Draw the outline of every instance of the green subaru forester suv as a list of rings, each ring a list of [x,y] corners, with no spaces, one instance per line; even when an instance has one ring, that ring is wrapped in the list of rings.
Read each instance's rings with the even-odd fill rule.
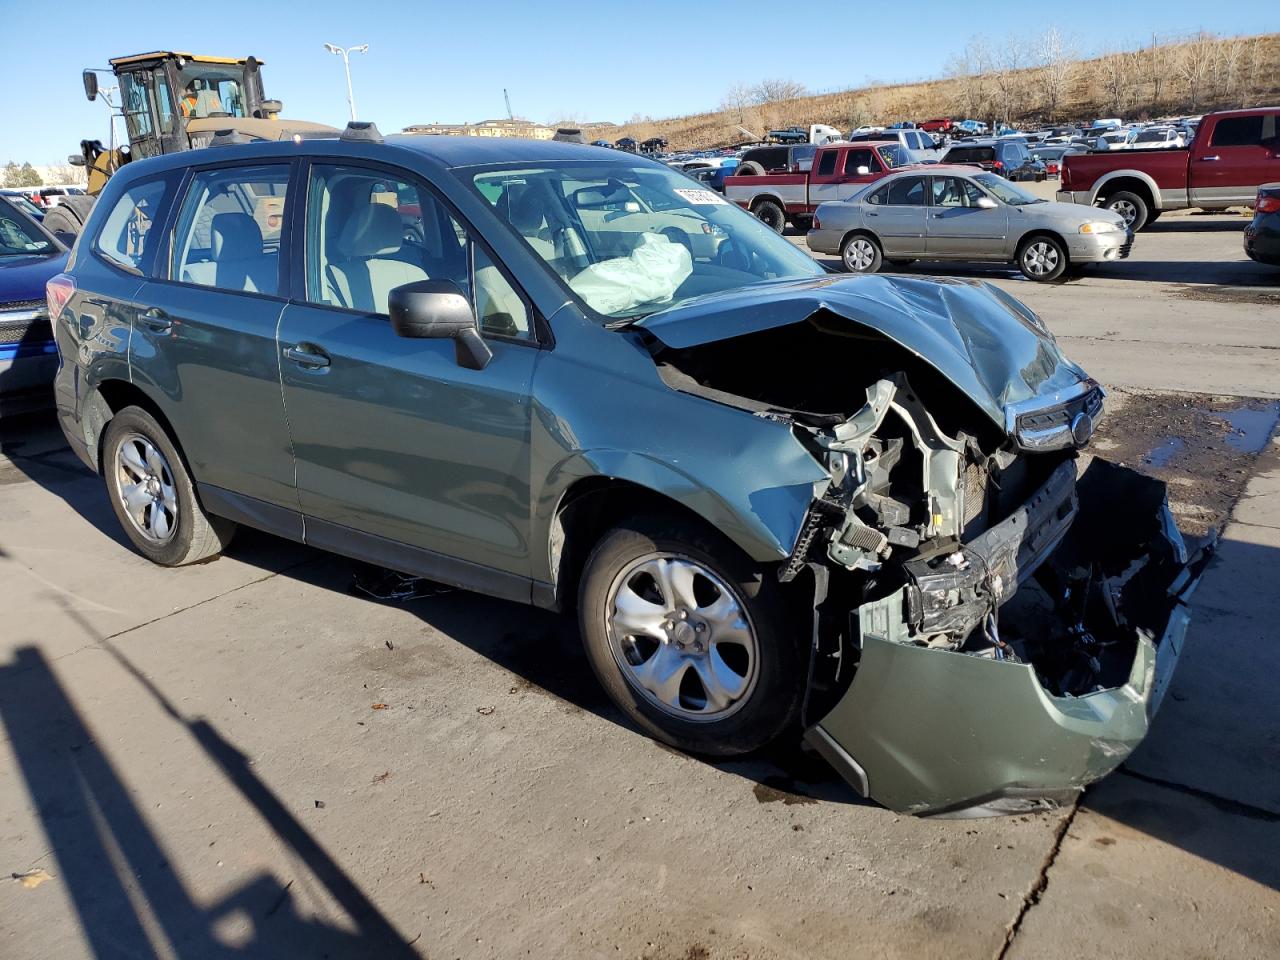
[[[1178,656],[1206,549],[1189,550],[1171,520],[1161,484],[1096,458],[1077,479],[1079,457],[1102,413],[1103,389],[1063,355],[1040,318],[1008,295],[980,281],[832,275],[802,251],[694,180],[630,153],[556,142],[381,135],[355,123],[338,138],[226,145],[128,164],[109,182],[49,298],[61,363],[56,384],[59,421],[80,458],[103,477],[112,506],[134,547],[160,565],[188,564],[220,553],[239,524],[480,593],[578,613],[588,660],[612,698],[645,733],[701,755],[743,754],[797,730],[859,791],[894,809],[929,814],[1010,812],[1063,802],[1120,763],[1144,735]]]

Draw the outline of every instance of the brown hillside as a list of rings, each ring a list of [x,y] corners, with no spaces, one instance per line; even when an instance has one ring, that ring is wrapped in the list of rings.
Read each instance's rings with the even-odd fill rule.
[[[666,137],[672,150],[703,149],[745,142],[738,125],[759,134],[773,128],[824,122],[845,131],[859,125],[946,116],[988,120],[1008,118],[1018,123],[1045,121],[1088,121],[1101,116],[1120,116],[1127,119],[1201,113],[1210,110],[1280,102],[1280,33],[1221,39],[1203,34],[1192,39],[1058,64],[1062,92],[1057,110],[1048,109],[1053,66],[1040,66],[1009,70],[967,71],[961,66],[945,79],[885,86],[873,86],[682,117],[586,128],[587,139]]]

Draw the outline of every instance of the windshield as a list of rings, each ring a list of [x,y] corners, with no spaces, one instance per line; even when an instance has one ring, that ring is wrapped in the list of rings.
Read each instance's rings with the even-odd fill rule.
[[[42,232],[34,223],[5,200],[0,200],[0,258],[51,254],[57,251],[57,247]]]
[[[876,148],[877,152],[881,158],[886,169],[891,169],[912,164],[911,156],[900,145],[893,144]]]
[[[236,65],[207,64],[188,61],[178,72],[179,91],[179,107],[183,117],[190,119],[217,117],[246,117],[241,71]]]
[[[632,319],[668,308],[690,298],[768,280],[825,275],[821,267],[801,250],[713,191],[691,182],[687,177],[656,164],[572,163],[490,170],[473,175],[474,186],[508,224],[586,306],[607,318]]]
[[[1165,131],[1147,131],[1137,135],[1136,142],[1162,142],[1168,139],[1172,139],[1172,136]]]
[[[973,176],[973,180],[983,186],[986,190],[1005,203],[1015,206],[1040,202],[1038,198],[1002,177],[991,173],[984,173]]]

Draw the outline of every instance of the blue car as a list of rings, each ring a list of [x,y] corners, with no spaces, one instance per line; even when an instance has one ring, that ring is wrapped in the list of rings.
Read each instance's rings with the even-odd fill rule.
[[[58,362],[58,356],[48,316],[45,288],[46,282],[66,268],[68,249],[5,197],[0,196],[0,414],[22,412],[48,402]]]

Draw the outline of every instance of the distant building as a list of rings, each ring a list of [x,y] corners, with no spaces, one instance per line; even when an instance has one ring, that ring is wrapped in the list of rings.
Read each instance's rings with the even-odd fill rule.
[[[502,119],[500,120],[486,120],[478,123],[448,124],[435,123],[427,124],[417,124],[406,127],[403,132],[412,135],[444,135],[490,137],[516,137],[539,140],[551,140],[556,131],[549,126],[522,119]]]

